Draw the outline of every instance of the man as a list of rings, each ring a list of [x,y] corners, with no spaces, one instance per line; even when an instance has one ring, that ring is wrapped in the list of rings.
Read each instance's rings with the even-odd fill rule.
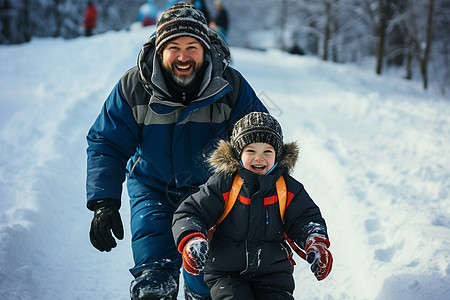
[[[84,31],[85,36],[91,36],[97,24],[97,12],[95,3],[92,2],[94,1],[88,1],[84,16],[83,22],[82,26]]]
[[[107,99],[101,112],[88,133],[87,188],[87,207],[95,212],[91,225],[90,238],[94,247],[101,251],[109,251],[116,246],[115,238],[123,239],[123,228],[119,213],[122,185],[126,175],[128,192],[130,196],[132,247],[135,266],[129,270],[135,278],[130,285],[131,299],[177,299],[179,276],[182,259],[176,248],[171,231],[171,223],[174,211],[182,200],[197,190],[212,174],[206,161],[220,139],[228,139],[235,122],[251,111],[267,111],[252,89],[240,73],[228,65],[230,58],[229,49],[216,33],[208,29],[205,18],[199,10],[190,4],[180,3],[164,11],[158,22],[156,34],[145,43],[139,55],[137,66],[129,70],[119,81]],[[209,299],[209,291],[203,280],[203,274],[196,276],[183,272],[186,299]]]
[[[214,4],[216,11],[216,15],[213,21],[209,24],[210,28],[216,31],[220,36],[223,40],[225,40],[227,35],[229,24],[228,12],[226,8],[224,7],[223,2],[222,0],[214,0]]]

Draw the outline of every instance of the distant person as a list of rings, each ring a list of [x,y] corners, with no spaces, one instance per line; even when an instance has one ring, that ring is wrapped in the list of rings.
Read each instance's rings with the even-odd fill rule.
[[[305,55],[306,53],[304,49],[297,43],[294,43],[293,46],[288,49],[288,52],[292,54],[301,55]]]
[[[300,46],[300,40],[301,36],[299,32],[298,31],[294,31],[292,35],[292,41],[293,41],[291,45],[287,50],[289,53],[299,55],[306,55],[306,51]]]
[[[139,10],[138,20],[142,25],[143,26],[148,26],[155,25],[157,22],[158,9],[153,0],[147,0],[147,2],[140,7]]]
[[[93,35],[93,30],[96,28],[97,24],[97,11],[95,3],[92,2],[94,1],[88,1],[84,16],[83,23],[82,27],[83,27],[84,32],[85,36],[89,36]]]
[[[191,1],[187,1],[192,4],[200,10],[204,15],[208,24],[209,24],[211,20],[210,17],[209,11],[204,1],[202,0],[189,0]]]
[[[214,3],[216,11],[216,14],[213,20],[209,25],[211,29],[215,30],[221,37],[225,42],[226,38],[229,26],[229,20],[228,13],[226,9],[223,4],[223,0],[215,0]]]
[[[183,254],[183,265],[186,270],[194,274],[204,270],[204,278],[210,289],[212,300],[237,299],[248,300],[293,300],[294,285],[292,252],[286,238],[291,238],[305,253],[293,246],[311,265],[311,270],[319,281],[325,279],[331,271],[333,259],[330,251],[326,225],[318,207],[309,196],[303,185],[289,174],[298,159],[298,147],[295,142],[284,144],[281,126],[276,119],[269,114],[261,112],[252,112],[243,117],[235,124],[229,141],[221,141],[209,160],[216,173],[201,187],[200,191],[190,196],[179,205],[174,214],[172,230],[178,249]]]

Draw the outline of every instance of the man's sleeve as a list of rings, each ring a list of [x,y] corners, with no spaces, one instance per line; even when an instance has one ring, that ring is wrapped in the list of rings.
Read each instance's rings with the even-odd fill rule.
[[[268,112],[267,108],[266,108],[262,102],[257,96],[253,89],[246,80],[242,76],[241,80],[242,80],[239,88],[239,92],[237,95],[237,97],[230,120],[230,128],[232,128],[237,121],[245,115],[251,112]]]
[[[88,206],[89,209],[96,200],[105,199],[112,199],[120,205],[120,201],[122,190],[122,185],[125,179],[126,164],[130,157],[134,154],[139,141],[139,129],[133,117],[131,109],[123,97],[120,82],[114,88],[108,97],[99,115],[90,129],[87,136],[87,174],[86,187]]]

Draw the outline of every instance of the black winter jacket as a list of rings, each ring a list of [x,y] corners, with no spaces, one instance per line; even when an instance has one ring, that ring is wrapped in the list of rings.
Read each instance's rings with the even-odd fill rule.
[[[201,188],[199,192],[189,197],[181,203],[174,215],[172,229],[177,247],[184,237],[197,231],[207,236],[208,229],[214,226],[224,211],[225,204],[229,194],[234,176],[238,171],[243,180],[242,188],[234,206],[228,215],[217,227],[215,231],[209,238],[209,256],[204,273],[239,273],[243,276],[249,276],[253,274],[270,273],[293,268],[288,258],[292,252],[285,240],[284,232],[303,249],[307,238],[312,232],[327,235],[326,226],[319,209],[307,193],[302,184],[289,175],[289,171],[293,169],[298,156],[298,149],[295,143],[285,144],[277,167],[269,175],[259,175],[242,168],[239,161],[235,156],[230,143],[222,141],[209,161],[215,170],[215,174]],[[284,176],[288,193],[284,225],[281,219],[275,183],[280,176]]]

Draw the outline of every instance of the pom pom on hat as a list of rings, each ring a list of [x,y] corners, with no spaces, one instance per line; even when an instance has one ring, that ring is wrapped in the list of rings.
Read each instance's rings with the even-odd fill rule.
[[[156,40],[155,44],[157,53],[163,50],[165,44],[175,38],[183,36],[189,36],[197,39],[202,44],[205,49],[210,49],[210,40],[208,36],[208,28],[206,19],[201,11],[191,4],[187,3],[176,3],[176,4],[164,11],[160,17],[157,25],[156,34]]]

